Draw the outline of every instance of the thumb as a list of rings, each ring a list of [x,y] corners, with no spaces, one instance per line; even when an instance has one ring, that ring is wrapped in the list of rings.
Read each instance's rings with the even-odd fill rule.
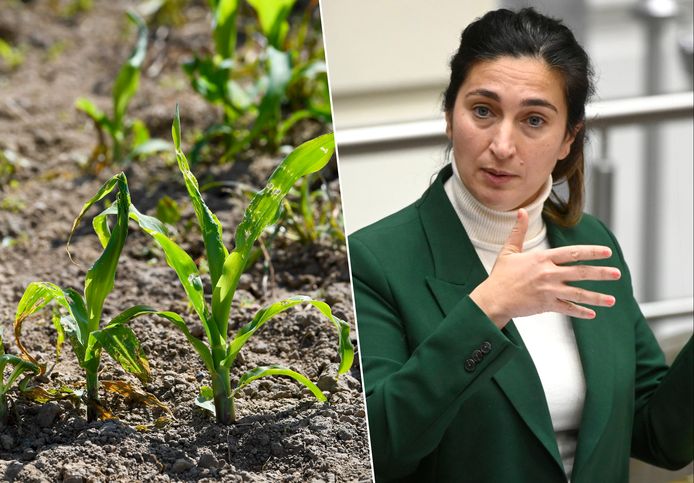
[[[519,209],[517,213],[517,220],[503,248],[502,248],[501,253],[521,253],[523,248],[523,244],[528,228],[528,215],[526,209]]]

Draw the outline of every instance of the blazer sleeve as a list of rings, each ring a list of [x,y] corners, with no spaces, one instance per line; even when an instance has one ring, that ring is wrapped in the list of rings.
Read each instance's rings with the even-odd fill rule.
[[[350,236],[350,256],[365,387],[372,454],[377,480],[383,481],[405,476],[415,471],[423,458],[435,451],[452,421],[458,414],[462,402],[481,385],[488,383],[491,376],[520,350],[487,317],[467,295],[439,322],[433,324],[429,321],[405,319],[399,312],[403,307],[394,297],[391,284],[399,282],[389,280],[386,270],[368,247],[356,238]],[[413,324],[421,324],[432,327],[429,335],[411,350],[407,328]],[[468,360],[474,353],[480,359],[472,369]],[[441,317],[440,312],[431,317]]]
[[[636,359],[635,372],[634,414],[631,452],[632,456],[653,465],[673,470],[679,469],[690,463],[694,456],[694,354],[691,338],[677,356],[671,367],[667,367],[663,353],[636,301],[631,298],[632,310],[635,315],[635,355]],[[621,250],[614,236],[609,231],[623,266],[623,278],[631,286],[630,275]]]

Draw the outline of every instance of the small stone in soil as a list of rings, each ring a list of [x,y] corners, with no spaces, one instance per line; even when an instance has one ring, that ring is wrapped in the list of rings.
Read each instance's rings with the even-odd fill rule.
[[[60,406],[54,403],[48,403],[41,406],[36,417],[36,423],[39,427],[44,428],[51,426],[56,418],[60,412]]]
[[[319,378],[316,384],[322,391],[326,391],[332,393],[338,391],[338,383],[334,377],[328,375],[324,375]]]
[[[36,456],[36,451],[30,448],[28,448],[23,452],[22,457],[22,459],[26,461],[30,461],[34,459]]]
[[[6,434],[2,434],[1,436],[0,434],[0,445],[3,449],[8,450],[12,449],[14,446],[14,440],[11,435]]]
[[[187,458],[178,458],[172,466],[172,472],[177,473],[182,473],[187,471],[194,466],[194,462]]]
[[[11,461],[7,467],[3,476],[9,481],[14,480],[21,471],[23,469],[24,465],[18,461]]]
[[[200,457],[197,466],[200,468],[215,468],[219,466],[219,462],[213,454],[209,453],[203,453]]]

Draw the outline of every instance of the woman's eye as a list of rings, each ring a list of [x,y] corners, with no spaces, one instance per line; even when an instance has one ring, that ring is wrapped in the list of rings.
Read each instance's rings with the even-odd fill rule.
[[[544,123],[545,122],[543,118],[539,116],[529,116],[527,120],[528,124],[532,127],[541,127]]]
[[[473,111],[477,117],[481,118],[485,118],[490,117],[491,113],[490,109],[486,106],[475,106],[474,108],[473,106]]]

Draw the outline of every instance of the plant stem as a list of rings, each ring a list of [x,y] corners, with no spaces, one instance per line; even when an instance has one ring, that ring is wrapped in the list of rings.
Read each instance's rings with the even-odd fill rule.
[[[214,402],[217,422],[228,425],[235,421],[235,410],[233,396],[231,390],[230,373],[230,369],[222,369],[218,368],[216,372],[212,376],[212,387],[214,395]]]
[[[87,418],[88,422],[92,422],[96,420],[98,416],[97,406],[99,401],[98,390],[99,386],[98,375],[98,371],[86,371],[87,391]]]

